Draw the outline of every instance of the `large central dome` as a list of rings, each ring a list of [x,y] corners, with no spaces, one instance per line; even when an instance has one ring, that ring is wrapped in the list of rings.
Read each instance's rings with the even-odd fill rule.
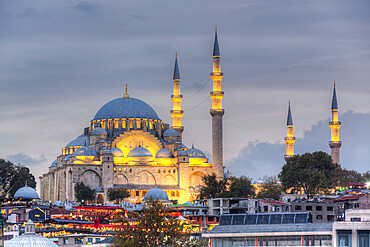
[[[153,109],[153,108],[146,103],[138,99],[134,98],[127,98],[121,97],[123,98],[118,98],[111,101],[102,106],[93,119],[95,120],[111,119],[118,118],[132,118],[149,119],[160,120],[157,114]]]

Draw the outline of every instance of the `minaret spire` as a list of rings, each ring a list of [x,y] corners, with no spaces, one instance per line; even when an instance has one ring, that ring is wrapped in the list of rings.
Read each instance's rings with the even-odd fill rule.
[[[294,156],[294,148],[295,138],[293,135],[293,123],[291,111],[290,100],[289,102],[287,120],[287,126],[286,124],[287,130],[287,135],[284,139],[286,143],[286,155],[283,157],[286,159],[290,157]]]
[[[331,121],[329,122],[329,126],[331,130],[331,141],[329,141],[329,146],[331,149],[331,155],[333,162],[340,165],[340,148],[342,144],[342,143],[339,139],[339,130],[341,126],[341,122],[339,122],[338,117],[338,106],[336,92],[336,86],[334,81],[333,98],[332,97],[331,113]]]
[[[127,87],[128,89],[127,84],[127,82],[125,88],[125,93],[123,97],[125,98],[129,98],[129,96],[127,92],[128,91]]]
[[[182,133],[184,129],[182,125],[182,120],[183,112],[181,108],[181,103],[183,96],[181,95],[180,84],[180,76],[178,62],[177,56],[177,52],[176,51],[175,66],[174,64],[173,83],[173,94],[171,95],[171,99],[173,103],[173,107],[171,111],[170,112],[172,119],[172,128],[176,130],[179,134],[181,139],[182,139]]]
[[[221,89],[221,81],[223,77],[223,73],[221,72],[220,59],[220,51],[218,41],[217,28],[216,26],[215,32],[215,36],[213,50],[213,71],[210,75],[213,82],[213,90],[210,94],[212,101],[212,108],[210,111],[212,118],[212,157],[214,171],[218,179],[224,179],[223,154],[223,147],[222,118],[224,114],[224,109],[222,109],[222,100],[224,96],[224,92]]]

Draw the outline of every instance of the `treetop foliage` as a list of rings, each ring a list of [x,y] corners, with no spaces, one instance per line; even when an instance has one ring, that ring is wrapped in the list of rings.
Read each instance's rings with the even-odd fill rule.
[[[147,247],[157,246],[186,247],[207,246],[206,242],[201,240],[192,239],[185,227],[185,225],[180,221],[172,218],[169,210],[158,200],[149,199],[146,203],[141,212],[127,212],[127,218],[121,218],[121,224],[125,227],[118,232],[114,239],[113,247],[134,247],[138,246]],[[136,225],[132,223],[136,221]]]
[[[75,185],[75,195],[76,201],[80,202],[85,201],[91,201],[95,200],[96,193],[95,190],[86,185],[82,182],[77,182]]]

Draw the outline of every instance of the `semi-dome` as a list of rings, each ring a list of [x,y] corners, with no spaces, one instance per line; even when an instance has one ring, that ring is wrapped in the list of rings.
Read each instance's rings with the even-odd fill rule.
[[[50,167],[56,167],[57,161],[59,160],[55,159],[51,165]]]
[[[35,224],[29,219],[25,225],[25,234],[23,235],[4,242],[4,246],[7,247],[58,247],[58,245],[51,240],[45,237],[35,234]]]
[[[17,199],[26,200],[40,199],[40,198],[36,190],[26,185],[26,186],[21,188],[16,191],[14,195],[14,199],[19,200]]]
[[[141,100],[134,98],[127,98],[121,97],[123,98],[118,98],[111,101],[102,106],[97,113],[94,118],[94,120],[110,119],[119,118],[132,118],[149,119],[160,120],[157,114],[153,109],[153,108],[146,103]]]
[[[106,130],[102,129],[104,128],[98,127],[94,129],[90,132],[90,135],[107,135],[107,134]]]
[[[173,158],[173,156],[171,152],[167,149],[165,148],[163,148],[159,150],[156,154],[156,158]]]
[[[149,199],[150,198],[151,198],[155,200],[163,200],[168,201],[168,197],[167,193],[163,190],[159,188],[155,187],[147,192],[144,197],[144,201]]]
[[[179,135],[177,131],[171,128],[167,129],[165,132],[164,130],[163,137],[179,137]]]
[[[94,149],[90,147],[81,147],[76,150],[75,151],[72,156],[97,156],[97,155]]]
[[[89,137],[85,135],[81,135],[75,139],[67,144],[65,147],[69,147],[82,146],[86,146],[90,145]]]
[[[193,147],[187,150],[187,152],[188,156],[192,158],[205,158],[205,156],[203,152],[198,149],[197,149]]]
[[[124,155],[123,151],[120,149],[116,147],[115,147],[111,149],[112,152],[115,157],[123,157]]]
[[[133,149],[129,152],[128,157],[153,157],[149,150],[146,149],[142,147],[137,147]]]

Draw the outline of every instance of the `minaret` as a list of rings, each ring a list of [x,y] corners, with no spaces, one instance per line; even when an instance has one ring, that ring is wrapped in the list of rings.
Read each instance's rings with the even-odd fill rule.
[[[222,100],[224,96],[224,92],[221,91],[221,81],[223,77],[223,73],[221,72],[220,59],[220,52],[218,42],[217,31],[217,27],[215,31],[215,36],[213,52],[213,71],[210,75],[213,82],[213,90],[210,94],[212,101],[212,108],[210,111],[212,118],[212,155],[213,165],[214,171],[218,179],[224,179],[223,154],[223,145],[222,122],[222,118],[224,114],[224,109],[222,109]]]
[[[331,130],[331,141],[329,141],[329,146],[331,149],[331,155],[333,162],[340,165],[340,148],[342,144],[342,143],[339,139],[339,129],[342,123],[338,121],[338,107],[336,94],[335,83],[334,81],[334,86],[332,102],[331,109],[331,121],[329,122],[329,126]]]
[[[290,157],[294,156],[294,148],[295,138],[293,135],[293,124],[291,112],[290,101],[289,102],[288,112],[287,121],[287,126],[286,124],[287,130],[287,135],[284,139],[286,143],[286,155],[283,157],[286,159]]]
[[[182,133],[184,129],[182,125],[182,120],[183,112],[181,108],[181,103],[183,96],[181,95],[180,88],[180,75],[178,65],[177,57],[177,53],[176,52],[175,64],[174,68],[173,81],[173,95],[171,95],[171,98],[173,102],[173,108],[170,112],[172,119],[172,128],[176,130],[179,134],[182,141]]]

